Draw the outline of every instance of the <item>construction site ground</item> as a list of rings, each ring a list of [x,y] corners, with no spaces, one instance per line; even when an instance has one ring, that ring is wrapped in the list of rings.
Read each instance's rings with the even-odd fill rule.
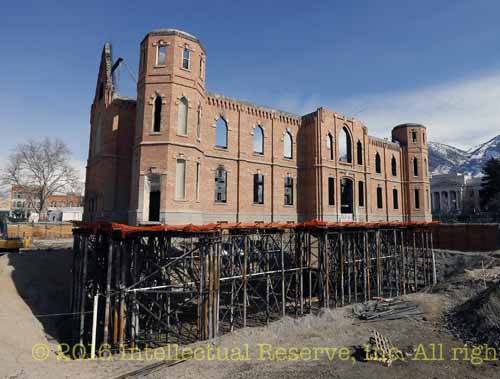
[[[7,253],[0,256],[0,377],[13,378],[102,378],[135,377],[162,378],[289,378],[300,377],[321,378],[495,378],[500,376],[500,353],[493,359],[492,352],[473,355],[477,358],[471,361],[473,343],[494,342],[500,339],[500,289],[500,252],[471,252],[435,251],[439,284],[420,293],[403,296],[418,305],[424,314],[413,318],[367,322],[354,317],[351,306],[322,311],[318,314],[295,319],[286,318],[262,327],[240,329],[215,339],[187,346],[205,351],[221,351],[221,358],[238,358],[224,360],[189,357],[172,365],[174,358],[155,360],[152,354],[131,354],[117,355],[105,360],[73,360],[56,352],[70,331],[69,316],[60,314],[68,312],[71,289],[71,240],[35,242],[32,249],[17,254]],[[394,346],[412,354],[389,365],[379,362],[362,360],[356,347],[367,343],[372,329],[391,339]],[[41,346],[38,354],[48,347],[47,356],[33,358],[33,346]],[[316,347],[317,360],[309,353]],[[224,349],[232,349],[233,356],[226,355]],[[168,358],[164,350],[157,357]],[[304,359],[295,359],[301,351]]]

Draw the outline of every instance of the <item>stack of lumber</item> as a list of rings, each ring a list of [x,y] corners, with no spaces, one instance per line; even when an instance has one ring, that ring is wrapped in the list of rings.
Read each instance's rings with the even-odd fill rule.
[[[362,320],[370,321],[389,320],[393,320],[413,317],[422,315],[423,313],[421,309],[415,304],[409,301],[398,299],[391,299],[377,298],[377,299],[362,303],[353,305],[353,312],[355,316]]]

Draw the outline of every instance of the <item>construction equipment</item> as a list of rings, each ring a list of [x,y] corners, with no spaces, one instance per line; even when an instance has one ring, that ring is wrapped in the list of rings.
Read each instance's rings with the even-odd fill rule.
[[[0,252],[18,252],[22,248],[26,248],[30,247],[31,243],[31,238],[20,237],[10,238],[8,237],[6,224],[4,227],[0,229]],[[3,234],[1,231],[3,229]]]
[[[18,252],[22,248],[28,248],[31,244],[31,239],[29,238],[0,238],[0,251],[3,252],[7,251],[8,252]]]

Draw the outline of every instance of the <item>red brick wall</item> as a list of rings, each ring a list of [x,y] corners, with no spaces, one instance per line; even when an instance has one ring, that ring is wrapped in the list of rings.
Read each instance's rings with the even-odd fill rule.
[[[411,203],[409,190],[404,191],[404,183],[409,181],[411,185],[425,186],[426,177],[411,181],[403,174],[409,171],[405,149],[394,143],[370,137],[365,126],[360,122],[340,115],[328,109],[320,108],[306,116],[298,116],[205,92],[205,76],[199,74],[199,61],[205,59],[205,50],[197,39],[179,32],[157,31],[148,34],[141,43],[142,60],[139,73],[136,108],[128,103],[117,103],[111,87],[102,101],[96,99],[93,104],[91,121],[94,135],[97,114],[104,115],[104,131],[101,154],[90,156],[87,171],[87,198],[97,198],[97,210],[89,213],[87,205],[85,215],[115,217],[121,212],[129,212],[129,222],[136,223],[147,220],[148,212],[150,177],[161,177],[160,218],[162,222],[173,223],[227,221],[298,221],[316,219],[335,221],[340,219],[341,178],[350,178],[353,182],[354,219],[361,221],[386,220],[402,220],[406,213],[423,218],[430,218],[430,207],[411,212],[404,206]],[[215,184],[215,170],[222,165],[227,171],[227,203],[214,202]],[[186,198],[175,199],[176,175],[176,162],[179,158],[186,161]],[[351,135],[352,163],[339,162],[339,135],[345,126]],[[215,146],[216,121],[222,117],[228,122],[228,145],[226,150]],[[257,172],[264,175],[264,204],[253,204],[253,177]],[[182,96],[188,100],[187,135],[177,133],[179,106]],[[253,133],[258,124],[264,129],[264,155],[253,152]],[[289,206],[284,205],[284,178],[290,175],[294,180],[294,204]],[[159,133],[152,129],[155,100],[158,95],[162,97],[161,126]],[[293,136],[293,158],[289,159],[283,157],[283,137],[287,131]],[[110,63],[109,55],[103,54],[98,81],[111,81],[108,67]],[[331,175],[335,180],[335,206],[328,205],[328,179]],[[167,45],[165,65],[159,66],[155,63],[158,45]],[[181,68],[183,48],[191,50],[191,69]],[[379,185],[383,188],[383,209],[376,208],[376,189]],[[326,143],[328,132],[333,136],[334,159],[330,159]],[[359,206],[358,184],[361,180],[365,184],[364,206]],[[382,160],[382,174],[375,173],[374,160],[378,151]],[[397,161],[398,173],[395,177],[390,174],[390,161],[393,154]],[[399,209],[393,209],[392,188],[398,188]],[[362,144],[363,162],[358,165],[356,149],[358,140]],[[426,156],[426,149],[420,144],[412,148],[411,153]],[[196,188],[196,164],[200,164],[200,190],[198,199]],[[197,110],[201,108],[201,136],[197,137]],[[114,118],[118,114],[120,122],[117,134],[113,128]],[[399,132],[394,134],[404,146],[405,133]]]

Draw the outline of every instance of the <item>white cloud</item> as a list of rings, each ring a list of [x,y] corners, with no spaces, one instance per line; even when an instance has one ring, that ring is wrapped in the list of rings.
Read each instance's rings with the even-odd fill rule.
[[[457,147],[468,148],[483,142],[496,135],[500,134],[500,72],[497,72],[447,83],[416,89],[412,91],[361,95],[347,99],[326,99],[315,96],[310,96],[302,101],[296,100],[291,97],[285,97],[277,102],[284,109],[292,109],[296,112],[303,114],[311,111],[322,105],[348,117],[354,117],[359,119],[368,126],[369,133],[381,137],[390,137],[390,129],[396,125],[407,122],[421,123],[427,126],[430,140],[453,145]],[[319,99],[314,105],[310,103]]]

